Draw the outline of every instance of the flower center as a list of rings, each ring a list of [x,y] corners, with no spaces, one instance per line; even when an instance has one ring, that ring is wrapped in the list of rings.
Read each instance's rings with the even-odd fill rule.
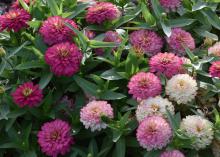
[[[18,15],[14,12],[10,12],[7,17],[10,19],[15,19]]]
[[[54,27],[57,29],[61,29],[63,26],[63,22],[59,21],[54,23]]]
[[[69,56],[69,51],[65,49],[60,49],[59,51],[59,55],[61,58],[65,58]]]
[[[200,132],[204,129],[200,126],[196,126],[196,131],[198,132]]]
[[[30,96],[32,94],[33,90],[29,88],[25,88],[23,91],[23,95],[26,97]]]
[[[151,107],[151,109],[154,111],[152,112],[156,112],[159,111],[160,107],[156,104],[152,104]]]
[[[163,64],[167,64],[171,62],[171,59],[169,58],[164,58],[166,57],[162,58],[161,58],[160,62]]]
[[[91,112],[95,114],[95,113],[99,113],[100,111],[101,110],[97,107],[93,107],[91,110]]]
[[[219,71],[220,71],[220,64],[215,64],[216,69]]]
[[[59,137],[60,136],[58,131],[55,131],[51,133],[50,138],[52,140],[56,141]]]
[[[178,84],[181,89],[185,87],[185,81],[184,80],[180,80],[178,83]]]
[[[143,79],[139,81],[139,85],[142,87],[147,87],[149,83],[149,80],[147,79]]]
[[[147,129],[147,131],[153,133],[157,131],[156,129],[156,125],[154,123],[150,123]]]

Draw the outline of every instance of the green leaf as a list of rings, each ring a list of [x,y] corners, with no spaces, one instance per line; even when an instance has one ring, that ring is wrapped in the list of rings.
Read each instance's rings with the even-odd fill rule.
[[[4,72],[4,68],[5,69],[7,64],[5,60],[3,59],[0,65],[0,75]]]
[[[151,0],[152,7],[155,14],[158,19],[160,19],[161,16],[164,11],[160,4],[158,0]]]
[[[42,68],[46,65],[45,64],[44,62],[36,61],[32,61],[28,62],[22,63],[16,66],[15,69],[18,70],[23,70],[35,68]]]
[[[2,119],[8,120],[8,114],[10,113],[8,105],[0,105],[0,120],[4,120]]]
[[[35,151],[29,151],[27,152],[26,152],[22,155],[19,157],[37,157],[37,155]]]
[[[167,37],[170,37],[171,35],[171,28],[167,23],[167,21],[166,21],[162,19],[163,20],[160,20],[161,25],[164,33],[165,33]]]
[[[143,2],[141,2],[141,6],[142,14],[143,15],[146,22],[147,23],[150,25],[155,25],[156,23],[155,19],[154,18],[151,14],[148,8],[147,9],[147,5]]]
[[[63,13],[63,17],[67,18],[72,19],[74,18],[82,12],[86,10],[86,8],[90,7],[89,6],[89,3],[84,3],[76,5],[73,9],[74,11],[70,13],[68,13],[70,14],[66,16],[65,14],[67,13]]]
[[[61,11],[60,11],[58,6],[56,0],[49,0],[47,1],[46,1],[48,5],[49,9],[50,7],[51,12],[54,16],[59,15],[60,15]]]
[[[116,146],[116,157],[125,157],[126,148],[125,139],[126,138],[121,138],[117,141]]]
[[[203,37],[206,37],[212,39],[216,41],[218,41],[218,36],[215,34],[211,33],[206,30],[202,29],[194,29],[195,32],[199,35]]]
[[[108,70],[102,73],[101,76],[103,79],[110,80],[119,80],[124,78],[118,74],[115,69],[111,69],[109,70]]]
[[[118,93],[111,91],[107,91],[103,92],[100,96],[101,99],[108,100],[115,100],[122,99],[126,97],[126,95],[119,93]]]
[[[23,8],[27,11],[29,11],[29,7],[23,0],[19,0],[19,2]]]
[[[215,12],[214,13],[211,9],[205,8],[207,9],[204,9],[201,11],[204,16],[207,17],[208,21],[212,24],[213,28],[214,26],[215,28],[220,30],[220,20],[218,16],[217,16]]]
[[[75,80],[78,85],[82,88],[84,92],[88,93],[94,96],[98,96],[97,95],[98,86],[97,85],[86,80],[80,77],[81,76],[74,75],[73,79]]]
[[[178,18],[176,19],[170,19],[168,20],[168,24],[171,28],[180,27],[188,26],[189,25],[196,21],[195,19],[185,18]]]
[[[39,83],[40,88],[43,89],[48,85],[51,80],[53,76],[54,75],[50,72],[45,72],[47,73],[42,74],[42,76]]]
[[[119,45],[113,42],[107,42],[92,40],[90,40],[89,43],[89,47],[94,48],[103,48],[114,47],[112,48],[119,46]]]
[[[98,147],[95,139],[92,139],[90,142],[88,150],[89,150],[89,153],[93,156],[91,157],[96,157],[98,153]]]
[[[20,50],[24,48],[26,45],[31,44],[29,43],[31,42],[27,41],[25,42],[14,51],[7,56],[5,57],[10,58],[14,56],[19,52],[20,52]]]

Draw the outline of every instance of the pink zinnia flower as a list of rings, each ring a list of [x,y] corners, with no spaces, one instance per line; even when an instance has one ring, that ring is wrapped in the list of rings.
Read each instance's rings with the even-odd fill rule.
[[[183,0],[160,0],[160,3],[161,5],[167,12],[172,11],[177,11],[175,10],[181,6],[181,1]]]
[[[139,30],[131,33],[129,39],[130,37],[130,42],[134,49],[137,53],[144,53],[150,56],[154,55],[159,52],[161,52],[161,48],[163,47],[163,43],[162,38],[158,36],[155,32],[148,30]]]
[[[86,16],[86,21],[91,24],[101,24],[106,21],[112,21],[120,17],[121,13],[117,7],[113,4],[109,2],[97,2],[97,3],[91,6],[88,10]]]
[[[138,127],[136,137],[137,135],[137,139],[141,147],[145,148],[148,151],[150,151],[154,149],[161,149],[167,145],[169,143],[172,136],[172,132],[171,128],[169,124],[165,119],[160,116],[150,116],[148,117],[147,117],[140,123]]]
[[[78,29],[78,27],[74,21],[66,18],[63,18],[59,16],[52,16],[54,17],[49,17],[45,22],[44,20],[43,24],[40,29],[40,33],[42,36],[44,40],[44,42],[48,44],[49,45],[57,44],[57,43],[69,41],[70,43],[72,40],[72,36],[76,35],[75,34],[69,27],[65,25],[65,23],[69,23],[73,27],[76,29]]]
[[[166,39],[168,40],[167,41],[169,45],[170,50],[181,56],[185,54],[185,50],[183,46],[187,47],[191,50],[194,50],[195,48],[195,43],[194,39],[189,32],[187,32],[184,30],[180,28],[174,28],[173,30],[172,28],[172,33],[170,37]]]
[[[41,131],[38,132],[38,142],[41,147],[42,152],[43,152],[47,155],[53,157],[58,157],[59,153],[61,155],[64,155],[71,150],[71,146],[74,142],[73,136],[72,138],[71,135],[71,129],[70,125],[66,122],[61,120],[53,120],[55,121],[48,122],[44,124],[41,128]]]
[[[82,54],[78,47],[75,44],[67,42],[62,43],[58,44],[51,46],[53,47],[48,48],[45,54],[45,59],[46,63],[50,65],[51,69],[52,72],[57,76],[67,76],[69,77],[79,71],[82,58]]]
[[[166,151],[161,154],[160,157],[185,157],[183,153],[178,150],[173,150],[171,151]]]
[[[220,42],[215,43],[212,47],[211,46],[208,50],[209,55],[212,55],[220,57]]]
[[[20,4],[19,0],[17,0],[13,2],[11,8],[16,9],[22,8]],[[28,6],[30,4],[30,0],[23,0]]]
[[[162,88],[160,79],[152,73],[148,72],[148,73],[143,72],[139,72],[131,78],[128,84],[129,91],[130,92],[128,93],[133,95],[133,98],[135,98],[139,100],[147,99],[147,98],[156,96],[161,94]]]
[[[23,28],[28,27],[27,23],[31,18],[30,14],[26,11],[23,9],[12,9],[14,10],[10,10],[10,11],[5,13],[5,14],[0,16],[0,32],[6,29],[8,31],[15,30],[13,31],[17,32]]]
[[[113,42],[117,45],[116,47],[112,49],[112,51],[116,51],[117,50],[117,46],[119,46],[122,41],[122,38],[121,37],[117,32],[113,31],[107,31],[105,34],[105,36],[103,40],[105,42]],[[96,54],[99,55],[103,55],[104,53],[104,49],[100,48],[96,48],[98,49],[95,49]]]
[[[109,118],[113,118],[113,110],[110,104],[109,104],[105,101],[92,101],[82,108],[80,112],[80,121],[82,122],[86,129],[91,128],[91,130],[92,132],[96,130],[100,131],[101,129],[105,129],[107,126],[108,125],[101,121],[101,116],[105,116]]]
[[[35,85],[31,82],[27,82],[22,85],[19,86],[12,94],[13,99],[16,104],[20,107],[24,107],[26,106],[33,107],[39,104],[42,100],[43,96],[42,91],[39,87],[39,85]]]
[[[210,68],[209,69],[209,73],[212,77],[216,77],[220,78],[220,61],[214,61],[216,62],[212,62],[212,64]]]
[[[151,58],[149,62],[150,67],[150,71],[154,73],[161,74],[161,73],[165,75],[165,76],[169,78],[173,76],[174,75],[181,73],[181,72],[183,69],[183,63],[184,65],[182,58],[181,58],[177,56],[172,53],[168,53],[167,52],[163,53],[159,53]]]

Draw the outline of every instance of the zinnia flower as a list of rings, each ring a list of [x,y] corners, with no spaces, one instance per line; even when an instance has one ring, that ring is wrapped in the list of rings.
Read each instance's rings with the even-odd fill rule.
[[[129,39],[132,46],[134,50],[138,53],[142,54],[144,53],[150,56],[155,55],[157,53],[161,52],[161,48],[163,47],[163,43],[162,38],[158,36],[155,32],[148,30],[139,30],[131,33]]]
[[[192,146],[197,150],[206,148],[207,146],[211,144],[213,137],[214,132],[213,131],[213,125],[211,122],[204,118],[200,116],[196,115],[190,115],[192,116],[187,116],[187,117],[183,119],[180,125],[180,129],[184,132],[184,134],[191,138],[195,138],[194,139]]]
[[[91,24],[101,24],[106,21],[112,21],[120,17],[121,13],[117,7],[113,4],[109,2],[97,2],[97,3],[93,5],[90,7],[89,8],[86,15],[86,21]]]
[[[181,55],[179,56],[185,55],[185,50],[184,46],[189,48],[190,50],[194,50],[195,48],[195,43],[194,39],[189,32],[187,32],[184,30],[180,28],[174,28],[173,30],[172,28],[172,33],[170,37],[168,38],[167,39],[168,44],[171,51],[177,53],[175,54]]]
[[[142,101],[141,102],[138,106],[136,112],[136,116],[138,121],[140,122],[145,118],[152,115],[158,115],[162,116],[167,117],[167,109],[173,116],[174,114],[174,107],[171,102],[167,99],[161,97],[161,96],[157,96],[152,98],[152,97]]]
[[[57,76],[65,76],[69,77],[78,72],[80,68],[80,64],[82,59],[82,55],[81,52],[75,44],[67,42],[65,42],[63,43],[57,44],[47,49],[46,53],[45,54],[45,59],[46,63],[50,65],[51,69],[52,72]]]
[[[167,12],[172,11],[176,11],[178,7],[179,8],[181,5],[181,1],[183,0],[160,0],[160,3],[161,5]]]
[[[20,107],[24,107],[26,106],[33,107],[38,105],[42,100],[43,96],[42,91],[39,87],[39,85],[35,85],[31,82],[27,82],[19,86],[12,94],[13,99],[16,104]]]
[[[160,157],[185,157],[183,153],[178,150],[172,150],[170,151],[166,151],[161,154]]]
[[[158,53],[158,54],[152,57],[151,58],[149,62],[150,67],[150,71],[154,73],[161,74],[161,73],[165,75],[165,76],[169,78],[173,76],[174,75],[181,73],[183,69],[183,63],[184,65],[182,58],[179,57],[174,55],[173,53]]]
[[[220,57],[220,42],[215,43],[212,47],[211,46],[208,50],[209,55],[217,56]]]
[[[214,61],[216,62],[212,62],[212,64],[210,68],[209,69],[209,73],[212,77],[216,77],[220,78],[220,61]]]
[[[197,93],[198,88],[197,86],[196,79],[195,81],[192,77],[187,74],[179,74],[174,76],[169,80],[168,81],[166,87],[166,94],[169,95],[170,98],[175,101],[179,104],[186,104],[194,99]]]
[[[156,96],[161,94],[162,88],[161,83],[159,78],[152,73],[139,72],[130,79],[128,86],[129,90],[129,94],[132,94],[134,98],[137,98],[139,100],[147,99],[147,98]]]
[[[141,147],[145,148],[148,151],[150,151],[154,149],[161,149],[167,145],[169,143],[172,136],[172,132],[171,128],[169,124],[166,120],[159,116],[150,116],[148,117],[147,117],[140,123],[138,127],[136,137],[137,135],[137,139]]]
[[[13,31],[17,32],[23,28],[28,27],[27,21],[28,22],[31,18],[31,17],[29,13],[23,9],[15,9],[11,10],[2,15],[0,15],[0,32],[6,29],[8,31],[15,30]]]
[[[69,27],[65,25],[65,23],[69,23],[73,27],[76,29],[78,28],[75,22],[72,20],[65,18],[63,18],[59,16],[52,16],[54,17],[50,17],[45,21],[44,21],[40,29],[40,33],[42,36],[44,40],[44,42],[50,45],[56,44],[62,42],[67,42],[67,41],[71,42],[72,40],[72,36],[76,35],[75,34]]]
[[[109,118],[113,118],[113,110],[110,104],[109,104],[105,101],[94,101],[96,100],[89,102],[88,104],[81,109],[80,114],[80,121],[82,122],[86,129],[90,128],[92,132],[96,130],[100,131],[101,130],[106,128],[107,126],[108,125],[103,122],[102,123],[101,117],[104,116],[108,117]]]
[[[58,157],[58,155],[64,155],[71,150],[71,146],[74,142],[73,136],[72,138],[71,135],[71,128],[69,124],[66,122],[58,119],[53,121],[45,123],[41,128],[41,131],[38,132],[38,142],[41,147],[42,152],[43,152],[47,155],[53,157]]]

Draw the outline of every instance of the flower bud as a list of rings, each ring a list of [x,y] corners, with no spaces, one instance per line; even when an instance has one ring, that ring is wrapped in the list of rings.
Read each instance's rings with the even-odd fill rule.
[[[3,47],[0,47],[0,57],[4,57],[6,54],[6,53]]]
[[[2,86],[0,86],[0,95],[4,93],[5,92],[5,88]]]

